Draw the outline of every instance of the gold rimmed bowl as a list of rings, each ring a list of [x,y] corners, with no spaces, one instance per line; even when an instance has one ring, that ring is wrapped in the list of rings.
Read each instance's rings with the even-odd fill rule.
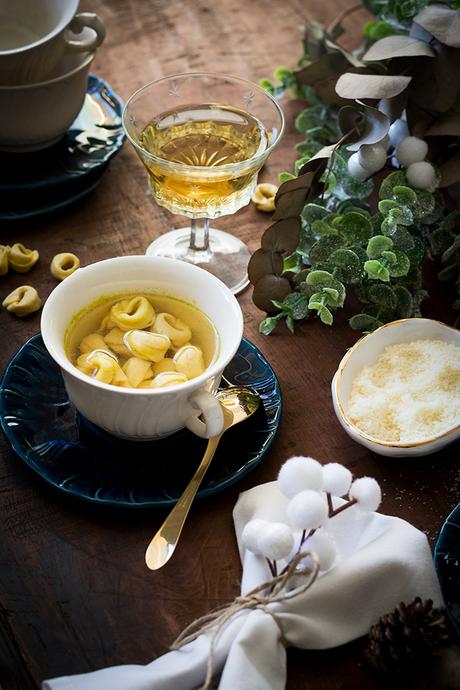
[[[441,340],[455,345],[460,348],[460,331],[435,320],[423,318],[411,318],[390,322],[362,338],[344,355],[332,380],[332,396],[335,413],[341,425],[352,439],[380,455],[399,457],[420,456],[434,453],[460,437],[460,419],[452,426],[436,435],[426,433],[428,437],[412,442],[386,441],[373,437],[357,427],[349,418],[349,402],[354,381],[364,367],[375,365],[379,357],[388,346],[400,343],[407,343],[419,340]]]

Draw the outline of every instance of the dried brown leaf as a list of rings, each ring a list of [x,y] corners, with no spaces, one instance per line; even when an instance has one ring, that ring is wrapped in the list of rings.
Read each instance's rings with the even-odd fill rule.
[[[426,7],[414,18],[414,22],[430,33],[443,44],[455,48],[460,48],[460,11],[452,9],[443,4],[433,4]]]
[[[370,106],[361,105],[361,109],[356,106],[344,106],[339,112],[338,118],[340,128],[343,134],[350,132],[354,127],[356,131],[346,139],[352,143],[346,147],[349,151],[358,151],[362,144],[373,144],[382,140],[388,132],[390,125],[390,121],[388,117],[378,110]]]
[[[338,79],[336,86],[336,91],[339,96],[343,98],[354,99],[384,99],[396,96],[406,89],[412,77],[395,75],[358,74],[347,72]]]
[[[324,54],[315,61],[295,72],[296,80],[298,84],[306,86],[314,86],[318,81],[322,81],[338,77],[345,70],[351,65],[345,56],[338,52]]]
[[[410,103],[414,103],[428,113],[443,113],[451,110],[460,95],[460,51],[456,49],[447,47],[435,40],[433,47],[437,55],[436,59],[426,58],[415,59],[411,67],[413,78],[408,90]]]
[[[427,43],[404,35],[394,35],[385,37],[379,40],[372,45],[363,57],[363,61],[377,61],[391,59],[399,57],[411,57],[424,56],[435,57],[435,53]]]
[[[451,111],[438,117],[435,121],[425,132],[425,136],[453,136],[460,137],[460,114],[454,111]]]
[[[298,246],[301,226],[300,218],[290,218],[276,222],[269,227],[262,236],[261,245],[263,250],[278,252],[284,255],[292,254]]]
[[[254,288],[253,295],[253,302],[258,308],[268,313],[272,313],[278,311],[276,307],[272,304],[272,300],[281,301],[292,291],[291,285],[287,278],[274,275],[264,275],[257,283]]]
[[[301,188],[295,191],[291,191],[290,193],[286,193],[275,199],[276,208],[273,216],[273,220],[279,220],[297,217],[301,212],[306,202],[310,190],[310,186],[307,188]]]
[[[460,151],[457,149],[453,156],[442,164],[440,167],[441,178],[441,182],[439,186],[442,188],[460,182]]]
[[[283,271],[283,259],[281,255],[275,252],[261,248],[254,253],[251,258],[248,265],[248,276],[250,281],[254,286],[264,275],[280,275]]]

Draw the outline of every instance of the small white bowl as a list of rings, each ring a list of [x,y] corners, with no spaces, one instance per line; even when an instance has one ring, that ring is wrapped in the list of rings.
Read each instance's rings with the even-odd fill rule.
[[[344,355],[334,376],[331,387],[334,409],[339,422],[351,438],[378,454],[389,456],[420,456],[429,454],[439,450],[460,437],[460,420],[456,425],[437,435],[417,442],[409,443],[379,440],[365,433],[350,421],[348,414],[348,404],[353,383],[363,367],[374,365],[387,346],[399,343],[405,343],[420,339],[441,340],[455,345],[460,348],[460,331],[434,320],[422,318],[411,318],[392,322],[363,337]]]

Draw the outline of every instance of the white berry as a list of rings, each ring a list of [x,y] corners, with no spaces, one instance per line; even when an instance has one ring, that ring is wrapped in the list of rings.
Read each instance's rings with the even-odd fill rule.
[[[302,530],[316,529],[326,522],[328,515],[328,507],[324,495],[318,492],[310,490],[306,490],[300,492],[292,498],[287,507],[287,511],[289,522],[295,529]]]
[[[319,490],[322,488],[323,478],[323,472],[322,465],[311,457],[295,456],[286,461],[281,468],[278,477],[278,484],[282,493],[289,498],[291,498],[301,491],[306,489]]]
[[[383,145],[379,144],[363,144],[358,151],[358,160],[362,168],[364,168],[368,173],[372,174],[380,170],[385,164],[387,157],[386,150]]]
[[[302,550],[307,550],[316,553],[319,561],[320,571],[326,571],[332,566],[336,557],[336,547],[334,542],[326,533],[317,532],[309,538],[302,547]],[[302,564],[305,559],[306,562],[308,557],[302,560]]]
[[[397,147],[396,152],[396,156],[401,166],[408,168],[412,163],[423,161],[428,153],[428,145],[424,140],[414,136],[408,136],[401,141]]]
[[[329,463],[323,466],[323,490],[337,496],[343,496],[349,493],[348,492],[352,481],[352,475],[349,469],[338,463]]]
[[[364,181],[369,177],[371,173],[364,168],[359,161],[358,153],[353,153],[348,160],[348,170],[353,178],[359,181]]]
[[[259,519],[253,519],[248,522],[243,529],[241,537],[243,545],[250,551],[254,553],[259,553],[258,546],[258,541],[259,537],[263,532],[269,523],[265,520]]]
[[[380,486],[376,480],[370,477],[363,477],[355,480],[351,485],[349,494],[350,498],[356,499],[360,508],[365,511],[370,512],[376,511],[380,504],[382,498]]]
[[[267,523],[263,531],[259,536],[257,546],[259,553],[270,559],[276,560],[288,557],[293,549],[294,539],[292,532],[286,523]]]
[[[388,134],[391,144],[394,148],[398,147],[402,140],[409,136],[409,131],[408,126],[406,121],[400,118],[394,121],[390,127]]]
[[[416,188],[430,191],[430,192],[435,190],[437,185],[437,178],[435,170],[432,164],[426,161],[419,161],[411,164],[406,171],[406,176],[410,185]]]

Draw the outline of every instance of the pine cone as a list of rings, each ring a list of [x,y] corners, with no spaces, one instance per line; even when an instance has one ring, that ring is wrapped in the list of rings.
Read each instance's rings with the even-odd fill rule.
[[[432,600],[422,601],[418,596],[408,605],[401,602],[394,611],[383,616],[379,620],[369,631],[369,642],[365,654],[368,661],[374,668],[383,673],[402,677],[412,674],[416,671],[425,669],[430,666],[433,657],[440,648],[452,644],[451,628],[444,609],[434,608]]]

